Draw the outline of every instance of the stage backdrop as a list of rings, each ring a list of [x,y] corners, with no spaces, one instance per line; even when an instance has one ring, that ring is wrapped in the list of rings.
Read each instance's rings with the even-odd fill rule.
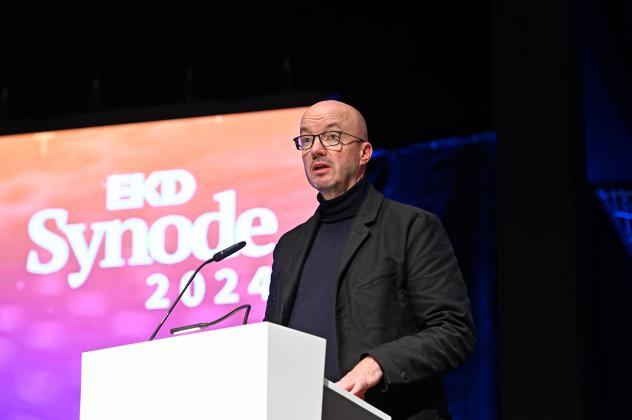
[[[300,156],[290,140],[296,134],[302,109],[271,111],[89,128],[0,137],[0,143],[0,325],[0,419],[78,419],[80,383],[80,356],[83,351],[146,340],[176,297],[192,270],[219,250],[243,239],[248,245],[235,256],[207,267],[200,273],[157,337],[165,337],[171,327],[212,320],[241,304],[252,304],[251,321],[263,319],[274,246],[281,235],[314,213],[316,195],[305,181]],[[238,324],[236,319],[221,326]]]
[[[263,319],[274,246],[282,234],[310,216],[316,207],[315,191],[305,181],[299,153],[289,140],[297,133],[302,109],[281,110],[67,130],[0,137],[0,415],[2,420],[79,419],[80,359],[83,351],[147,340],[192,271],[215,252],[243,239],[248,245],[236,255],[202,270],[157,337],[166,337],[170,328],[214,319],[243,303],[252,304],[251,323]],[[377,151],[370,167],[372,180],[386,195],[437,212],[444,222],[452,240],[470,290],[479,336],[476,352],[466,365],[446,378],[451,410],[455,419],[494,419],[496,415],[495,327],[494,316],[495,241],[494,218],[494,140],[491,134],[425,143],[399,150]],[[237,325],[240,321],[237,316],[217,327]]]

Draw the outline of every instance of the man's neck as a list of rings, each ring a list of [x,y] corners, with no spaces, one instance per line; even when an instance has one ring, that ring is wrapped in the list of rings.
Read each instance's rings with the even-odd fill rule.
[[[320,193],[317,198],[320,203],[319,210],[323,223],[331,223],[351,218],[357,214],[366,195],[368,190],[368,181],[363,177],[349,189],[342,194],[330,200],[326,200]]]

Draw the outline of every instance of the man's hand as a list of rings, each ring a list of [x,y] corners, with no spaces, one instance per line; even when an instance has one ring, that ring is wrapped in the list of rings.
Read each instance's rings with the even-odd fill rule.
[[[347,391],[363,399],[366,391],[370,388],[378,384],[383,375],[381,367],[373,357],[368,356],[363,359],[349,372],[339,381],[335,384]]]

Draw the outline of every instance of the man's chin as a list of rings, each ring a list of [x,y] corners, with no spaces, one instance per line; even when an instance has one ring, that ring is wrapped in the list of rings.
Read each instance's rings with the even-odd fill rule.
[[[327,190],[333,187],[335,183],[334,180],[333,180],[328,177],[320,177],[316,176],[318,177],[313,177],[310,182],[313,187],[319,191],[326,190]]]

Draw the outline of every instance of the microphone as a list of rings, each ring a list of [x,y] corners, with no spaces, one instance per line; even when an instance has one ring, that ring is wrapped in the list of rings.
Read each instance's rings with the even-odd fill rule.
[[[215,320],[210,322],[206,322],[184,326],[170,329],[172,335],[182,334],[188,332],[197,331],[214,325],[230,317],[240,310],[245,309],[245,313],[242,322],[243,325],[246,325],[248,321],[248,317],[251,309],[251,305],[247,304],[238,307],[234,309],[225,315]]]
[[[227,248],[214,254],[211,260],[215,262],[218,262],[222,260],[236,252],[241,249],[246,245],[246,241],[242,241],[240,242],[230,246]]]
[[[225,249],[214,254],[212,258],[202,263],[194,272],[191,276],[173,304],[171,306],[162,320],[154,331],[151,335],[148,341],[152,341],[155,337],[185,292],[196,275],[203,267],[212,262],[217,262],[222,260],[243,248],[246,244],[245,240],[240,242],[232,245]]]

